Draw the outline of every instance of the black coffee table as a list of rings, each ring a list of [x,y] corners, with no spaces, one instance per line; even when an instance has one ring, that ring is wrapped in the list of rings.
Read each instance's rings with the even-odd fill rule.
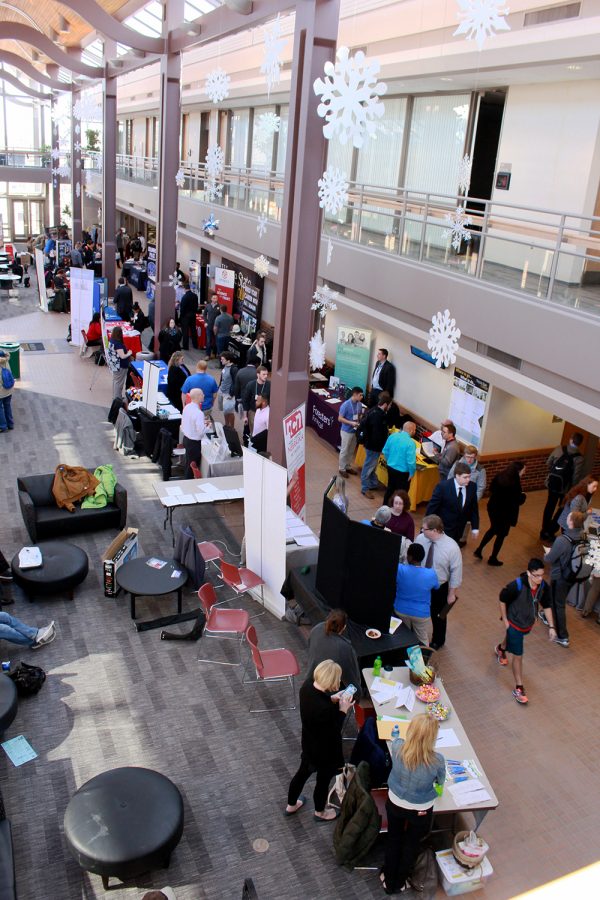
[[[79,547],[66,541],[45,541],[37,544],[42,554],[42,566],[34,568],[21,569],[19,565],[19,555],[15,554],[11,563],[14,581],[24,590],[29,600],[33,600],[35,595],[46,595],[67,592],[70,599],[73,600],[73,589],[85,579],[88,573],[89,565],[87,554]]]
[[[183,800],[178,789],[167,777],[153,770],[135,767],[124,767],[101,773],[83,785],[71,798],[64,815],[64,832],[71,853],[83,870],[102,876],[103,887],[107,890],[110,876],[125,880],[134,878],[155,868],[168,868],[171,853],[180,841],[183,832],[184,818]]]
[[[131,595],[131,618],[136,619],[135,601],[137,596],[161,596],[177,591],[178,613],[182,613],[182,589],[187,580],[187,573],[181,565],[173,560],[166,561],[166,565],[159,569],[147,565],[148,560],[156,557],[144,557],[137,558],[126,563],[117,570],[116,577],[117,584]],[[172,577],[175,571],[181,574],[177,577]]]

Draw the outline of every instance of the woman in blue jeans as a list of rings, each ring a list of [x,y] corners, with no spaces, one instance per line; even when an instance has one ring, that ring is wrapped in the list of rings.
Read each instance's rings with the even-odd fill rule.
[[[443,785],[446,773],[444,757],[434,750],[438,734],[439,722],[427,715],[418,715],[409,724],[405,740],[396,737],[392,744],[392,770],[388,779],[388,799],[386,806],[388,821],[388,831],[384,866],[379,878],[386,894],[400,893],[410,889],[412,885],[410,877],[419,853],[420,842],[429,833],[433,812],[433,803],[438,793],[435,787]]]

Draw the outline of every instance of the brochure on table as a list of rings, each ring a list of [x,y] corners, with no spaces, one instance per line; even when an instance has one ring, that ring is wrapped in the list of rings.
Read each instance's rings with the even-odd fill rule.
[[[244,517],[246,548],[246,566],[264,580],[264,585],[253,593],[260,597],[261,589],[266,609],[281,619],[285,613],[285,600],[280,592],[286,573],[286,510],[287,476],[286,469],[263,457],[244,448],[243,455],[244,499]]]

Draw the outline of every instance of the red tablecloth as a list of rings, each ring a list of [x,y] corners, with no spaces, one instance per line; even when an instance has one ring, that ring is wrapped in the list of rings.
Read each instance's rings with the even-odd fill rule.
[[[143,350],[140,333],[133,329],[130,324],[122,321],[112,321],[106,324],[106,330],[109,341],[113,330],[117,325],[121,327],[123,331],[123,341],[126,348],[132,351],[133,357]]]
[[[196,316],[196,326],[199,344],[200,347],[206,347],[206,325],[204,320],[201,314],[197,313]]]

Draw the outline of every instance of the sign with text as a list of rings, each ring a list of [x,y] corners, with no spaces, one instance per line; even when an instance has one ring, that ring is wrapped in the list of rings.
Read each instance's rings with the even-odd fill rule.
[[[455,424],[457,429],[457,437],[461,440],[478,447],[480,446],[481,434],[489,392],[489,383],[455,367],[450,403],[449,416]]]
[[[233,306],[235,279],[235,274],[234,270],[217,267],[215,269],[215,289],[218,299],[219,305],[226,305],[228,314],[232,314]]]
[[[284,437],[288,483],[291,487],[289,498],[291,509],[304,520],[306,511],[305,464],[305,404],[302,404],[283,418]]]
[[[353,328],[349,326],[340,326],[337,330],[337,338],[335,364],[335,375],[346,388],[359,387],[366,393],[369,382],[369,363],[371,348],[372,332],[369,330]]]

